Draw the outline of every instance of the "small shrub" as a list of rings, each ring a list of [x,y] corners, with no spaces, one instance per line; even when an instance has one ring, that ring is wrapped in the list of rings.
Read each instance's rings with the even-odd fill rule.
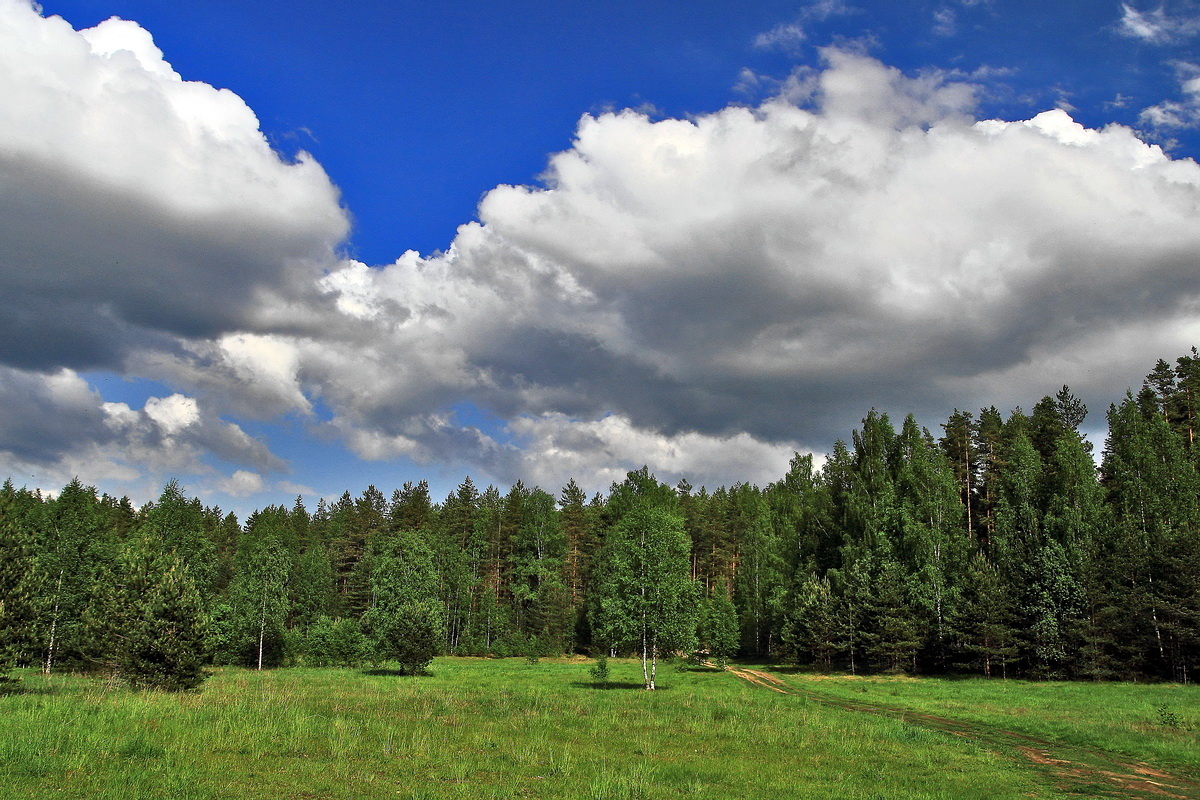
[[[1165,704],[1163,704],[1157,707],[1157,712],[1159,724],[1165,727],[1177,728],[1181,726],[1180,720],[1177,714]]]
[[[359,622],[354,619],[335,619],[323,616],[310,626],[303,639],[301,648],[305,665],[323,667],[331,666],[342,667],[358,667],[365,661],[366,642]]]
[[[602,654],[597,657],[596,664],[589,669],[589,673],[596,683],[605,684],[609,678],[608,655]]]

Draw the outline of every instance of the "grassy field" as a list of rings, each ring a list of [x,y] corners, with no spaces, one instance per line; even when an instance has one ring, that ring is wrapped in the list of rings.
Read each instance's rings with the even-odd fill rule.
[[[640,665],[613,660],[610,689],[593,686],[584,661],[437,659],[428,677],[414,678],[352,670],[218,671],[197,694],[137,694],[93,679],[25,673],[20,689],[0,696],[0,784],[7,798],[172,798],[590,798],[610,800],[689,797],[726,798],[1002,798],[1063,796],[1033,764],[980,743],[891,717],[850,711],[762,689],[718,671],[662,672],[664,689],[650,694],[640,689]],[[831,692],[878,692],[892,701],[936,705],[941,685],[964,692],[948,700],[957,712],[1026,707],[1024,719],[1049,721],[1060,704],[1085,710],[1088,686],[970,681],[822,681]],[[1156,704],[1164,687],[1126,686],[1128,706],[1143,708],[1138,724],[1154,725]],[[1085,716],[1079,729],[1094,725],[1106,742],[1122,724]],[[1188,720],[1195,720],[1194,692],[1173,702]]]
[[[1068,682],[1037,682],[1006,680],[828,676],[782,671],[775,671],[788,684],[802,690],[861,703],[873,703],[964,720],[1054,741],[1100,749],[1200,777],[1200,689],[1197,685]]]

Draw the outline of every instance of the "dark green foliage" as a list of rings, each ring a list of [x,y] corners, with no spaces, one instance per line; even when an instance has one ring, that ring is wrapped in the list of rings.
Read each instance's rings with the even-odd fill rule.
[[[979,551],[962,574],[960,585],[960,600],[948,616],[947,625],[958,666],[979,671],[991,678],[995,673],[1006,677],[1009,664],[1015,661],[1017,654],[1015,621],[1011,588],[1005,585],[997,568]]]
[[[699,645],[719,667],[724,668],[728,662],[737,652],[739,645],[739,630],[737,610],[723,585],[718,584],[713,593],[705,600],[700,609],[698,635]]]
[[[781,634],[786,654],[796,663],[813,663],[824,669],[832,668],[836,657],[843,651],[846,631],[843,622],[840,598],[835,598],[829,579],[798,569],[788,597]]]
[[[373,651],[379,659],[390,659],[397,662],[400,672],[405,675],[417,675],[423,673],[440,650],[445,623],[443,610],[434,600],[404,602],[394,606],[378,606],[369,610],[364,617],[364,624],[372,637]]]
[[[419,672],[436,653],[535,657],[566,652],[640,652],[650,686],[657,659],[702,648],[719,661],[735,653],[859,671],[941,672],[964,669],[992,676],[1193,680],[1200,665],[1200,354],[1195,350],[1172,363],[1160,359],[1139,390],[1111,408],[1100,471],[1081,427],[1088,411],[1068,387],[1004,418],[995,407],[951,414],[937,440],[910,415],[899,428],[875,409],[815,469],[813,455],[796,455],[784,477],[762,489],[745,483],[713,488],[663,484],[644,466],[589,500],[579,484],[569,480],[557,497],[523,483],[478,490],[469,477],[439,505],[424,482],[407,483],[387,500],[375,487],[315,507],[269,507],[251,515],[243,531],[236,517],[188,498],[174,481],[140,511],[74,480],[51,498],[5,483],[0,501],[0,672],[13,665],[118,671],[139,685],[188,685],[202,661],[268,666],[290,663],[349,665],[396,659],[405,672]],[[207,649],[196,630],[210,619]]]
[[[29,649],[34,611],[31,594],[33,575],[34,542],[32,535],[17,516],[16,492],[9,480],[0,491],[0,681],[4,678],[9,668]]]
[[[325,666],[348,667],[359,666],[365,662],[368,652],[368,643],[357,620],[349,619],[333,619],[329,617],[321,617],[304,632],[300,655],[304,664],[319,667]]]
[[[97,584],[97,592],[87,616],[96,659],[133,687],[179,691],[197,688],[207,677],[204,669],[208,623],[200,594],[190,576],[175,557],[148,535],[127,542],[120,554],[116,571]]]
[[[376,658],[396,660],[403,675],[416,675],[424,671],[441,649],[445,632],[445,611],[437,599],[438,580],[430,550],[416,533],[398,530],[373,554],[372,585],[374,604],[363,616],[363,624]]]

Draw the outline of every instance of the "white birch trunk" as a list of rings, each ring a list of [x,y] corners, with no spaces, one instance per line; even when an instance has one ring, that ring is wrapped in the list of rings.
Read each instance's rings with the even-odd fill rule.
[[[43,672],[46,675],[51,674],[54,659],[56,644],[56,632],[60,606],[61,594],[64,570],[60,570],[60,574],[58,578],[51,626],[46,659],[44,663]]]
[[[264,578],[263,591],[263,595],[260,619],[260,628],[258,640],[258,655],[257,670],[261,672],[263,665],[263,657],[265,633],[265,623],[267,600],[267,583]]]

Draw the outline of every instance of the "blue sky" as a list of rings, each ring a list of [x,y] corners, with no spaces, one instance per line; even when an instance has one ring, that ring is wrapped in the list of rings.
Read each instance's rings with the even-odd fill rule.
[[[338,4],[299,2],[186,2],[87,0],[43,3],[45,14],[60,14],[79,29],[115,16],[141,22],[183,77],[234,90],[255,110],[270,141],[283,152],[311,151],[331,175],[356,221],[349,250],[369,264],[387,263],[409,248],[425,253],[448,247],[458,225],[473,218],[480,195],[499,183],[532,183],[545,167],[548,154],[568,148],[580,114],[647,105],[660,115],[685,117],[763,98],[737,89],[743,68],[781,78],[798,65],[816,65],[817,49],[847,39],[900,70],[1003,70],[982,105],[984,113],[1022,119],[1065,100],[1084,125],[1136,124],[1139,110],[1180,94],[1171,61],[1196,53],[1196,37],[1162,45],[1122,34],[1122,4],[1087,0],[1041,2],[841,3],[826,17],[819,3],[508,3],[359,3],[351,15]],[[756,39],[795,26],[806,38],[757,47]],[[1171,133],[1194,156],[1195,130]],[[1179,6],[1180,20],[1200,14],[1195,4]],[[1141,4],[1149,12],[1164,6]]]
[[[1200,119],[1200,3],[947,1],[943,2],[549,3],[338,4],[46,0],[39,15],[23,0],[2,0],[0,15],[0,202],[7,218],[7,326],[0,334],[0,471],[49,490],[73,477],[144,502],[171,476],[211,503],[238,510],[427,478],[441,497],[465,475],[504,486],[519,477],[554,491],[573,477],[594,491],[643,462],[665,478],[712,484],[778,477],[794,450],[824,452],[873,406],[935,426],[954,408],[1026,406],[1069,382],[1093,408],[1092,423],[1160,358],[1173,359],[1197,341]]]

